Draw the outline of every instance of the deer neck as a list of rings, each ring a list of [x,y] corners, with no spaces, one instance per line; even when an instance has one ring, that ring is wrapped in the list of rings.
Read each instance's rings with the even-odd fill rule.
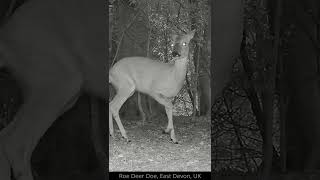
[[[180,57],[175,60],[174,68],[175,76],[176,80],[180,80],[184,81],[185,76],[187,71],[188,59],[188,57]]]

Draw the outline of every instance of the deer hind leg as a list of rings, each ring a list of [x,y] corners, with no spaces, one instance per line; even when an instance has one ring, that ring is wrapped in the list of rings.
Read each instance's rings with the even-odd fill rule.
[[[168,118],[168,123],[167,128],[163,131],[166,133],[170,133],[170,136],[173,143],[177,144],[179,142],[176,140],[175,133],[173,123],[172,113],[173,111],[173,105],[170,99],[163,96],[164,95],[159,94],[155,94],[151,96],[156,100],[156,101],[165,106],[166,113]]]
[[[70,86],[71,83],[60,88],[53,88],[51,92],[39,92],[33,90],[34,94],[25,98],[25,102],[19,110],[13,122],[14,128],[11,128],[1,139],[4,153],[11,165],[14,175],[17,180],[33,180],[33,177],[31,167],[31,157],[34,149],[43,135],[56,119],[60,115],[73,105],[80,91],[80,86],[75,88],[75,87]]]
[[[138,105],[140,114],[142,117],[142,125],[146,124],[145,123],[146,117],[145,111],[144,113],[141,100],[141,94],[142,93],[138,92],[137,96],[138,100],[137,98],[138,102]]]
[[[151,101],[150,97],[146,97],[148,98],[146,100],[149,112],[149,116],[151,116],[147,119],[150,119],[151,118],[153,114]]]
[[[110,102],[109,105],[109,133],[111,137],[114,137],[114,133],[113,122],[112,111],[111,113]]]
[[[113,121],[112,117],[114,118],[118,126],[122,136],[124,138],[128,141],[129,141],[125,130],[121,122],[120,116],[119,115],[119,111],[122,106],[125,102],[134,92],[134,86],[129,86],[128,84],[128,86],[120,88],[118,90],[115,96],[111,102],[109,103],[109,122],[110,134],[112,130],[112,134],[113,132]],[[111,113],[112,115],[112,116],[110,116]]]

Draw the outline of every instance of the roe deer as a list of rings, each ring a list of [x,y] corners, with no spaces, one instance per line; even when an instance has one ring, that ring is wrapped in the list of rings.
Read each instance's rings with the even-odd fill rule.
[[[172,117],[173,105],[170,99],[177,95],[183,86],[187,70],[189,47],[189,42],[194,37],[194,30],[187,34],[173,37],[173,50],[172,54],[175,59],[174,64],[164,63],[143,57],[128,57],[120,60],[109,70],[109,81],[116,89],[116,94],[109,104],[109,125],[110,135],[114,137],[113,118],[114,118],[119,128],[123,138],[129,141],[128,137],[119,117],[119,110],[126,100],[136,91],[147,94],[155,99],[156,101],[165,106],[165,108],[168,120],[168,124],[165,132],[170,134],[172,142],[178,143],[175,135]]]
[[[22,91],[23,103],[20,107],[13,121],[4,129],[0,133],[0,180],[10,180],[10,167],[16,180],[33,180],[31,165],[31,155],[42,136],[56,119],[66,111],[71,108],[78,98],[84,92],[96,97],[105,99],[107,94],[106,83],[107,79],[106,29],[105,5],[103,1],[97,0],[30,0],[18,8],[0,31],[0,63],[9,70],[18,83]]]

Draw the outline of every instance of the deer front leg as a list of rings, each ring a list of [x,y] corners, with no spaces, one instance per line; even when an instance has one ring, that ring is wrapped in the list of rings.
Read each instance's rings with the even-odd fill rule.
[[[166,133],[170,133],[170,136],[173,143],[178,144],[178,141],[176,139],[174,130],[172,113],[173,111],[173,105],[170,99],[166,97],[161,94],[153,94],[152,97],[161,104],[165,106],[165,108],[168,120],[168,123],[167,128],[163,131]]]
[[[146,114],[144,113],[141,100],[141,95],[139,91],[137,94],[137,97],[139,111],[142,119],[142,125],[146,124],[145,123],[146,118]]]
[[[171,105],[166,106],[165,108],[168,119],[168,124],[166,130],[165,128],[165,133],[170,133],[170,136],[173,143],[178,144],[178,141],[176,139],[174,129],[172,115],[173,107],[172,105],[170,101],[170,103]]]

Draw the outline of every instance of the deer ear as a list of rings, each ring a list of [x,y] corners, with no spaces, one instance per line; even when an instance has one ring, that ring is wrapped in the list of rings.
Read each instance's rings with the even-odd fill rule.
[[[172,42],[173,41],[175,41],[178,35],[176,34],[175,34],[171,35]]]

